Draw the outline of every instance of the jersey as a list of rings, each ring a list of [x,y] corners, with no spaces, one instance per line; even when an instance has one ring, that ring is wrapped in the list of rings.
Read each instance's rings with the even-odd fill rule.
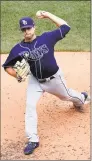
[[[53,75],[57,72],[59,68],[56,61],[54,54],[54,47],[57,42],[65,37],[65,35],[69,32],[70,28],[69,26],[64,24],[55,30],[47,32],[45,32],[41,35],[36,37],[32,42],[25,42],[24,40],[14,46],[10,52],[10,53],[6,61],[3,65],[4,69],[5,68],[9,66],[13,66],[16,61],[23,58],[27,59],[28,62],[30,66],[30,69],[33,75],[38,79],[42,79],[47,78]]]

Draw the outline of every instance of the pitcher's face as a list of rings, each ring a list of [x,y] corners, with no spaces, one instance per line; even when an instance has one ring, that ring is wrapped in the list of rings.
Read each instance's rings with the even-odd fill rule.
[[[33,28],[26,28],[22,29],[22,31],[24,35],[24,39],[26,40],[31,39],[29,40],[33,39],[33,38],[35,35],[35,27],[31,27]]]

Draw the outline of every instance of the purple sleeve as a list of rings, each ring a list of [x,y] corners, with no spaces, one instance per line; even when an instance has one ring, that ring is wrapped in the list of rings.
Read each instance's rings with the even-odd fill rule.
[[[12,48],[9,55],[8,56],[6,60],[2,66],[3,67],[7,67],[11,66],[11,68],[14,64],[14,62],[15,64],[17,59],[20,60],[21,58],[19,54],[18,53],[18,49],[15,49],[18,47],[16,46]]]
[[[67,33],[69,32],[70,28],[69,26],[64,24],[64,25],[61,26],[57,29],[50,32],[48,32],[46,33],[48,38],[49,38],[49,41],[54,44],[58,41],[64,38]]]

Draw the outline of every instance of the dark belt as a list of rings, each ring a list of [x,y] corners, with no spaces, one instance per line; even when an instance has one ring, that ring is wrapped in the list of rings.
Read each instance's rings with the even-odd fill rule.
[[[42,83],[43,83],[50,80],[56,78],[54,76],[50,76],[52,77],[42,79],[38,79],[39,82]]]

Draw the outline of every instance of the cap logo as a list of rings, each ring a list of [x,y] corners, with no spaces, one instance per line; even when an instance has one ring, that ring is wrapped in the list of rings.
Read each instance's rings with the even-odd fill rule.
[[[27,25],[27,21],[26,20],[22,20],[23,25]]]

